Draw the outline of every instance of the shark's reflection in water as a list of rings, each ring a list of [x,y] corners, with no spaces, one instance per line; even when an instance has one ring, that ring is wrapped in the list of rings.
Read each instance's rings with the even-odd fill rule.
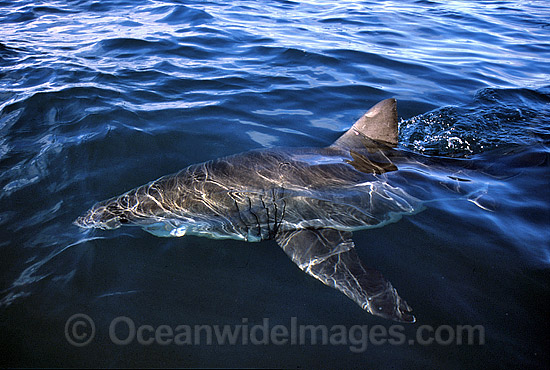
[[[325,148],[272,149],[251,151],[190,166],[175,174],[167,176],[95,205],[74,223],[85,228],[113,229],[125,225],[137,225],[158,236],[182,236],[186,234],[251,241],[275,239],[290,258],[304,271],[326,284],[339,290],[372,314],[403,322],[415,322],[411,309],[388,280],[379,272],[363,265],[355,250],[351,232],[358,230],[379,227],[421,210],[422,203],[399,186],[388,181],[388,174],[399,170],[400,163],[408,163],[407,154],[397,150],[398,133],[396,99],[387,99],[375,105],[332,145]]]

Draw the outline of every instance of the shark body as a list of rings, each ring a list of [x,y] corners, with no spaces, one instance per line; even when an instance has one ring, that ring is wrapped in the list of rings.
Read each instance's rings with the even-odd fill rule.
[[[324,148],[300,148],[255,150],[189,166],[176,174],[168,175],[118,196],[96,204],[74,223],[81,227],[89,228],[113,229],[124,225],[137,225],[158,236],[196,235],[219,239],[228,238],[247,241],[275,240],[291,259],[306,273],[339,290],[371,314],[402,322],[415,322],[410,306],[402,299],[389,281],[379,272],[363,265],[357,254],[352,237],[354,231],[382,226],[423,209],[421,201],[410,195],[401,187],[391,184],[386,175],[397,172],[400,163],[406,160],[402,152],[396,150],[398,133],[396,103],[395,99],[387,99],[375,105],[332,145]]]

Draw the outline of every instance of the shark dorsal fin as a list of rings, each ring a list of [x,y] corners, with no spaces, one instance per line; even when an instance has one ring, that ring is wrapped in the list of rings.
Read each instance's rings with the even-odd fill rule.
[[[392,98],[381,101],[367,111],[350,129],[331,145],[338,147],[351,147],[351,143],[355,141],[355,137],[361,135],[379,143],[392,147],[396,147],[398,143],[398,127],[397,118],[396,99]]]

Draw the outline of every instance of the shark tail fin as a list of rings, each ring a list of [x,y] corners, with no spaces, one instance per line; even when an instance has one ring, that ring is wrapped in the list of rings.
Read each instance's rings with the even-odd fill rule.
[[[391,147],[396,147],[398,143],[398,124],[396,102],[396,98],[389,98],[378,103],[371,108],[359,119],[355,123],[350,129],[332,144],[333,147],[349,147],[354,140],[356,136],[361,135],[381,144]]]

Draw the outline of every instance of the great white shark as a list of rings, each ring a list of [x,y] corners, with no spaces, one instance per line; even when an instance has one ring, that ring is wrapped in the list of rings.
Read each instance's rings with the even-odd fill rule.
[[[396,149],[398,144],[398,126],[396,100],[392,98],[380,102],[367,111],[353,126],[330,146],[322,148],[288,148],[255,150],[192,165],[174,174],[168,175],[115,197],[98,203],[75,221],[76,225],[85,228],[115,229],[123,225],[136,225],[157,236],[172,236],[195,235],[218,239],[226,238],[249,241],[275,240],[295,264],[306,273],[339,290],[371,314],[401,322],[414,322],[415,318],[409,305],[402,299],[389,281],[378,271],[367,267],[360,261],[352,239],[352,231],[380,227],[423,209],[422,202],[388,179],[388,175],[399,170],[400,163],[407,163],[407,153]]]

